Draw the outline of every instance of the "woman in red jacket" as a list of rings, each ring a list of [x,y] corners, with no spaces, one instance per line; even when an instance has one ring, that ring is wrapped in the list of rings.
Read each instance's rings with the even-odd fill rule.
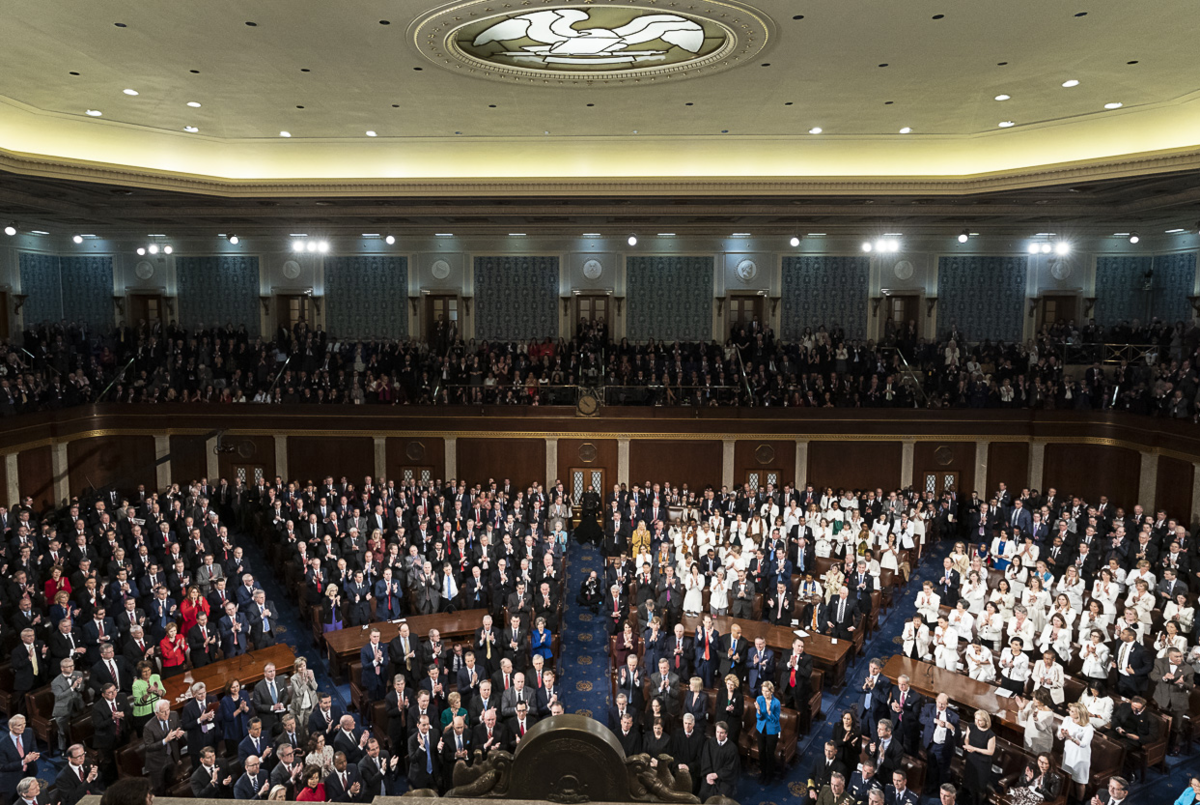
[[[187,595],[180,608],[182,620],[181,634],[186,637],[192,627],[196,625],[198,620],[198,615],[202,612],[206,615],[210,615],[210,606],[206,599],[201,596],[197,586],[190,586]]]
[[[171,622],[166,626],[166,634],[160,642],[160,647],[162,663],[162,677],[168,677],[182,672],[185,668],[188,651],[187,642],[175,623]]]

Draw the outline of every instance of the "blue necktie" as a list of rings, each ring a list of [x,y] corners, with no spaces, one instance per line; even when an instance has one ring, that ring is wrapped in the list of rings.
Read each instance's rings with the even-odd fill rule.
[[[428,774],[432,774],[432,760],[430,748],[430,742],[428,739],[425,746],[427,759],[426,767],[426,771]]]

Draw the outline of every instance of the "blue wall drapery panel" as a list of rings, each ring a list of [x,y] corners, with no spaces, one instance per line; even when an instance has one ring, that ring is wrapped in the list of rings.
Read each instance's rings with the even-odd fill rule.
[[[114,325],[113,284],[113,262],[111,257],[85,257],[65,256],[60,258],[64,317],[69,321],[85,323],[93,330],[107,331]]]
[[[712,327],[714,257],[645,256],[626,258],[626,276],[627,336],[632,341],[645,341],[653,338],[660,341],[709,341]]]
[[[62,289],[60,270],[60,258],[54,255],[19,253],[19,265],[22,293],[28,296],[22,311],[24,322],[28,325],[35,325],[49,321],[56,322],[63,318]]]
[[[355,256],[350,257],[327,258],[324,265],[326,330],[335,338],[406,338],[408,333],[408,266],[406,257]]]
[[[859,339],[866,337],[870,258],[855,256],[790,256],[783,259],[780,337],[786,341],[799,341],[806,327],[815,331],[821,324],[832,330],[835,325],[842,326],[848,338]]]
[[[1027,257],[1011,256],[949,256],[938,259],[938,336],[943,337],[954,320],[970,341],[997,340],[1016,341],[1021,339],[1028,264]]]
[[[1177,321],[1190,322],[1194,314],[1190,303],[1187,299],[1193,292],[1196,268],[1196,253],[1163,254],[1155,256],[1153,263],[1154,270],[1152,300],[1152,315],[1171,324]]]
[[[475,337],[479,340],[522,340],[558,336],[559,272],[559,258],[544,256],[481,256],[474,259],[475,321]]]
[[[1144,275],[1152,269],[1155,260],[1151,255],[1139,256],[1099,256],[1096,263],[1095,294],[1097,300],[1092,312],[1097,324],[1102,327],[1111,327],[1123,321],[1130,321],[1134,319],[1145,320],[1148,312],[1146,293],[1143,289]]]
[[[179,296],[179,317],[182,327],[193,328],[201,324],[208,328],[232,322],[236,327],[244,323],[250,336],[259,336],[259,259],[254,256],[210,256],[206,257],[178,257],[175,262]]]

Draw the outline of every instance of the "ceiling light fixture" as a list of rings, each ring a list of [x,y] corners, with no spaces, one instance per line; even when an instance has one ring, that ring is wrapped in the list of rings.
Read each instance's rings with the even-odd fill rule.
[[[1002,121],[997,125],[1001,128],[1009,128],[1015,125],[1014,121],[1009,120],[1007,121]]]
[[[292,136],[290,132],[286,131],[280,131],[279,136],[285,138],[289,138]]]
[[[1111,102],[1105,104],[1104,107],[1107,110],[1112,110],[1120,108],[1123,106],[1123,102]]]
[[[792,236],[789,243],[793,248],[799,246],[801,242],[801,238],[797,236]]]
[[[185,126],[184,131],[188,133],[196,133],[200,130],[194,126]]]
[[[969,239],[970,234],[969,230],[965,229],[958,235],[958,243],[967,243]]]
[[[173,252],[173,247],[169,245],[167,245],[163,247],[163,252],[168,255],[172,254]]]
[[[1140,242],[1140,237],[1139,233],[1135,232],[1130,234],[1128,239],[1130,244],[1136,244]]]
[[[809,134],[821,134],[824,130],[820,127],[814,127],[809,130]]]
[[[863,241],[861,248],[863,252],[868,253],[873,252],[873,247],[871,243]]]
[[[1170,234],[1177,234],[1182,233],[1187,230],[1183,228],[1174,228],[1172,229],[1165,230],[1165,233]]]
[[[1050,253],[1052,250],[1052,246],[1048,243],[1043,243],[1040,247],[1041,253],[1046,254]]]
[[[1036,243],[1030,243],[1028,247],[1028,253],[1032,255],[1036,255],[1039,251],[1039,245]]]
[[[1076,79],[1070,79],[1064,82],[1060,85],[1064,88],[1071,88],[1079,85],[1080,81]]]
[[[676,233],[671,232],[673,233],[658,233],[657,237],[675,237]]]
[[[995,101],[1001,102],[1009,100],[1011,96],[1007,94],[999,94],[994,97]]]
[[[298,253],[305,251],[305,242],[302,240],[294,240],[293,243],[293,251]]]
[[[581,237],[588,237],[597,238],[602,237],[602,233],[583,233]]]
[[[394,236],[389,234],[384,238],[386,245],[394,245],[396,240]]]
[[[83,235],[75,234],[72,239],[74,243],[78,244],[82,244],[84,240],[82,236]]]
[[[306,244],[306,250],[311,253],[315,253],[317,250],[317,245],[316,241],[308,241]]]
[[[123,90],[123,93],[129,96],[138,96],[139,92],[133,89],[127,88]]]
[[[1071,244],[1066,241],[1058,241],[1054,246],[1054,250],[1057,255],[1062,256],[1068,255],[1071,250]]]
[[[15,222],[13,222],[4,227],[4,233],[8,236],[14,236],[17,234],[17,230]]]
[[[136,251],[139,256],[143,256],[147,253],[145,247],[139,247]]]
[[[736,232],[732,233],[732,237],[745,238],[751,237],[751,233],[743,232]]]
[[[194,101],[190,101],[185,105],[192,108],[201,108],[201,103]]]
[[[102,112],[100,110],[86,109],[86,115],[94,117],[98,117],[102,116]]]
[[[899,131],[900,134],[908,134],[912,132],[912,128],[907,126],[902,128]]]
[[[510,237],[525,237],[527,233],[508,233],[509,238]]]
[[[376,137],[377,135],[376,131],[371,130],[367,130],[365,133],[367,137]]]
[[[235,234],[231,234],[228,238],[228,242],[232,245],[238,245],[241,239]]]
[[[159,253],[159,247],[155,244],[151,244],[148,248],[149,253],[153,255]]]
[[[627,242],[629,246],[636,246],[638,242],[636,235],[631,235],[627,238]]]
[[[323,240],[317,244],[317,248],[318,252],[324,254],[329,252],[330,246],[328,242]]]
[[[40,235],[45,236],[51,234],[47,231],[39,230],[30,230],[31,234]]]
[[[435,233],[435,237],[445,238],[449,238],[453,237],[453,233]]]

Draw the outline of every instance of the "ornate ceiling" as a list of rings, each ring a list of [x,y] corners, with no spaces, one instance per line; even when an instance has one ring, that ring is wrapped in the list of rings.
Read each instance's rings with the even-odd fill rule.
[[[1192,56],[1194,5],[1186,0],[970,3],[929,0],[465,0],[437,6],[418,0],[297,1],[249,6],[234,0],[163,3],[111,0],[75,5],[12,0],[0,38],[0,167],[26,174],[228,195],[613,195],[932,194],[954,194],[1193,169],[1200,156],[1200,62]]]

